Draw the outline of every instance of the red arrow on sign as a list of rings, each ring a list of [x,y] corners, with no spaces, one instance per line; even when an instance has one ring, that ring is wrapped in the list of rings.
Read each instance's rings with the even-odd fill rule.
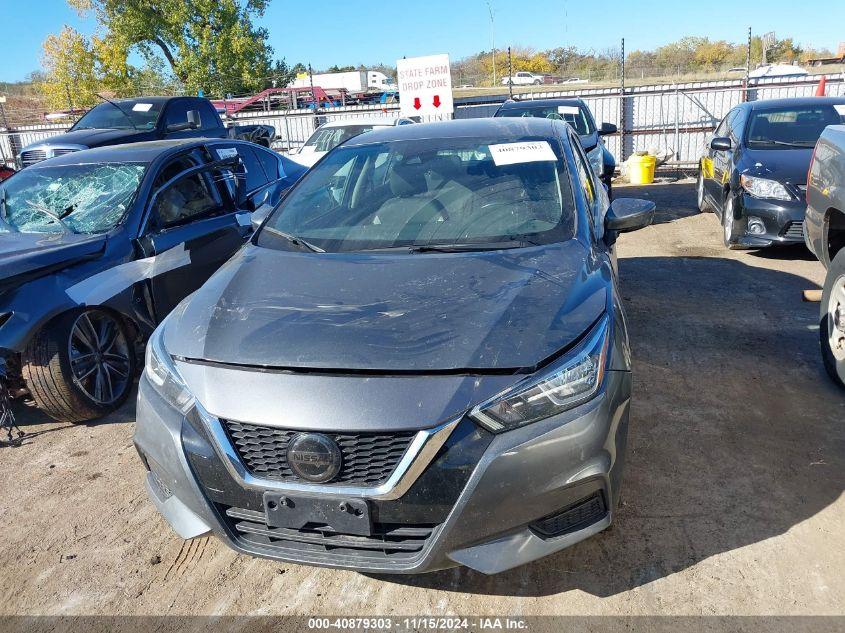
[[[439,108],[441,104],[440,98],[439,95],[435,95],[433,99],[433,103],[434,107]]]
[[[420,100],[418,97],[414,99],[414,102],[413,107],[418,110],[422,107]]]

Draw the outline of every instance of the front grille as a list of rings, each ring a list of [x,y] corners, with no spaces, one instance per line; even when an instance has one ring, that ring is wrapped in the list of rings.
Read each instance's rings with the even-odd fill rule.
[[[42,161],[46,159],[47,155],[46,150],[29,150],[31,151],[26,151],[21,154],[21,163],[23,167],[28,166]]]
[[[584,499],[562,511],[535,522],[530,526],[543,537],[555,537],[577,531],[595,523],[606,516],[607,510],[603,495],[600,493],[596,493],[590,497]]]
[[[79,150],[74,149],[63,148],[59,148],[52,150],[53,157],[62,156]]]
[[[349,555],[358,557],[377,558],[392,560],[404,560],[417,558],[436,529],[437,524],[417,524],[413,525],[374,523],[372,536],[361,536],[338,533],[328,526],[310,525],[302,529],[272,528],[267,526],[264,512],[221,506],[222,511],[230,528],[242,546],[248,550],[256,548],[292,549],[313,554]]]
[[[803,230],[803,222],[790,221],[786,226],[781,233],[782,237],[794,239],[803,239],[804,235]]]
[[[376,486],[384,483],[395,469],[416,434],[414,431],[390,433],[325,433],[337,443],[342,456],[341,472],[329,483],[364,486]],[[286,458],[288,442],[302,431],[262,426],[224,420],[223,425],[241,460],[252,475],[277,480],[302,481],[291,471]]]

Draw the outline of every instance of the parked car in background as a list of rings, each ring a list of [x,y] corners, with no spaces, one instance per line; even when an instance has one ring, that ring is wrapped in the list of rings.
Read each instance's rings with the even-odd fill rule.
[[[311,167],[330,150],[351,138],[360,134],[380,128],[402,125],[413,124],[413,120],[407,118],[371,117],[357,117],[353,118],[330,121],[319,126],[298,151],[289,155],[290,158],[307,167]]]
[[[544,75],[535,74],[530,72],[520,71],[511,76],[504,77],[502,80],[502,85],[540,85],[544,83]]]
[[[832,379],[841,386],[845,388],[845,126],[835,125],[826,128],[817,143],[808,176],[806,202],[805,235],[807,245],[827,269],[823,288],[820,315],[820,343],[822,356],[825,367]],[[845,106],[841,106],[840,112],[845,115]]]
[[[14,174],[15,170],[8,166],[4,164],[0,164],[0,181],[2,181]]]
[[[654,203],[620,198],[610,205],[573,130],[559,120],[485,118],[379,129],[352,139],[328,154],[290,191],[243,250],[157,328],[148,345],[148,362],[139,387],[135,444],[148,471],[147,486],[152,502],[182,538],[212,532],[237,551],[281,560],[383,573],[418,573],[462,564],[490,575],[542,557],[604,530],[613,520],[622,478],[631,391],[630,352],[612,249],[618,234],[650,224]]]
[[[23,148],[16,159],[20,169],[47,159],[90,148],[155,140],[172,140],[190,138],[241,138],[269,147],[275,136],[275,130],[272,126],[260,125],[250,125],[226,127],[211,102],[204,98],[196,97],[144,97],[103,102],[87,112],[66,132],[29,145]]]
[[[609,195],[612,199],[612,181],[616,167],[616,159],[605,145],[601,137],[617,132],[617,128],[614,124],[604,123],[597,127],[590,109],[580,98],[552,98],[548,99],[523,100],[509,100],[503,103],[493,117],[517,117],[544,118],[562,120],[570,124],[575,130],[587,154],[591,166],[606,188]]]
[[[787,64],[772,64],[759,66],[748,73],[749,78],[755,79],[773,77],[784,77],[805,76],[809,74],[807,70],[798,66]]]
[[[823,97],[811,97],[747,102],[734,107],[718,125],[699,164],[697,188],[698,207],[703,212],[714,210],[721,220],[724,244],[731,249],[755,248],[804,242],[803,226],[806,206],[805,200],[806,180],[814,146],[826,126],[845,122],[845,98]]]
[[[271,151],[243,141],[183,139],[96,148],[50,159],[26,168],[0,184],[0,357],[4,358],[13,394],[31,398],[46,413],[59,421],[80,422],[106,415],[126,399],[135,377],[136,352],[154,328],[180,300],[198,288],[212,273],[239,249],[252,232],[250,213],[258,207],[275,204],[305,169]]]

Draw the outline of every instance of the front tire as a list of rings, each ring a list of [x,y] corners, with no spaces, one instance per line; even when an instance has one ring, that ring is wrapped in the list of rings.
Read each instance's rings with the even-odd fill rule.
[[[52,321],[33,338],[22,355],[22,374],[31,395],[37,406],[49,416],[60,422],[81,423],[105,416],[120,407],[126,401],[132,386],[136,365],[135,353],[126,325],[118,316],[100,309],[86,309],[65,314]]]
[[[822,297],[820,317],[820,342],[822,358],[826,370],[834,382],[841,387],[845,389],[845,249],[841,249],[834,258],[826,275]]]
[[[735,198],[732,193],[728,192],[723,206],[722,215],[723,240],[726,247],[731,250],[741,250],[745,248],[737,242],[740,236],[737,230],[734,207],[735,203]]]
[[[712,207],[707,202],[704,184],[705,186],[703,172],[700,166],[699,169],[696,187],[697,193],[697,204],[698,208],[701,213],[708,213],[713,211]]]

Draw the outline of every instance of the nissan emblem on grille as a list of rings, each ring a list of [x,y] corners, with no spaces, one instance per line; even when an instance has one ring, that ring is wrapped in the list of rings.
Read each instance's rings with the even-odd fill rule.
[[[290,442],[287,449],[287,461],[290,468],[296,476],[314,483],[324,483],[332,480],[340,472],[342,464],[342,458],[340,450],[336,442],[326,435],[314,433],[302,433],[295,436]]]

